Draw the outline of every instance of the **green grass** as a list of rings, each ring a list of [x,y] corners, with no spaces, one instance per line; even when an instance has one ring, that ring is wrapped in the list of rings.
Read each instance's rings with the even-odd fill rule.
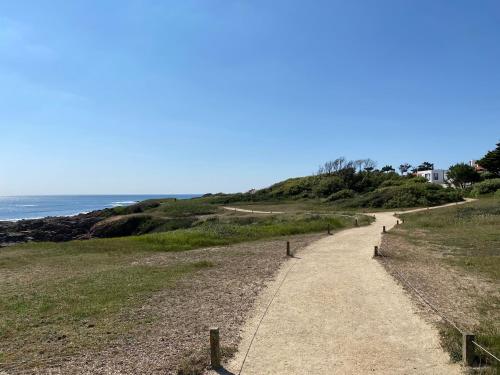
[[[309,215],[280,215],[255,217],[223,217],[210,219],[193,228],[138,236],[57,243],[28,243],[0,249],[0,361],[8,364],[25,360],[32,366],[42,359],[73,354],[89,348],[97,350],[113,340],[130,332],[136,325],[147,324],[142,316],[140,323],[134,316],[133,311],[144,304],[155,292],[172,287],[179,278],[191,275],[213,265],[205,261],[194,263],[178,263],[161,266],[140,262],[155,252],[176,252],[211,246],[229,245],[234,243],[306,233],[326,231],[328,225],[332,229],[339,229],[353,225],[353,219],[344,217]],[[368,224],[371,219],[362,215],[359,220],[360,225]]]
[[[163,202],[159,206],[148,211],[148,212],[162,215],[172,217],[183,217],[203,215],[213,214],[217,212],[218,209],[217,206],[207,203],[201,202],[195,199],[191,199],[189,200],[167,200]]]
[[[425,241],[438,245],[443,245],[447,247],[447,254],[446,261],[475,273],[500,281],[500,199],[483,199],[478,201],[464,205],[453,206],[441,209],[401,215],[405,220],[405,228],[409,229],[409,240],[418,241],[420,237],[414,230],[425,230]]]
[[[78,352],[83,347],[100,348],[118,335],[127,333],[137,321],[126,316],[126,311],[138,307],[154,292],[170,287],[176,280],[185,275],[210,266],[210,263],[202,262],[180,264],[162,267],[158,266],[110,265],[95,271],[67,273],[70,269],[66,268],[66,277],[31,279],[27,282],[2,287],[0,297],[0,337],[3,343],[8,343],[0,358],[7,363],[13,363],[27,359],[33,366],[40,358],[54,355],[63,356]]]
[[[475,202],[441,209],[401,215],[405,220],[404,229],[404,236],[413,244],[425,246],[436,252],[435,261],[444,263],[458,268],[474,277],[480,277],[500,286],[500,199],[486,198]],[[480,320],[476,333],[478,340],[498,354],[500,354],[500,327],[498,323],[498,308],[500,304],[500,298],[493,296],[486,298],[477,296],[475,303],[479,310]],[[449,327],[443,326],[441,330],[444,344],[454,359],[460,359],[461,337],[451,331]],[[486,360],[487,356],[483,355],[482,360]]]

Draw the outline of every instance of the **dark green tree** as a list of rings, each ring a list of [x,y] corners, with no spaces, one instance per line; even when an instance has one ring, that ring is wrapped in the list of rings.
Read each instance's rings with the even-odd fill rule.
[[[417,167],[417,171],[421,171],[432,170],[434,169],[434,164],[429,162],[425,161]]]
[[[408,163],[404,163],[399,166],[399,169],[401,173],[401,175],[404,175],[408,173],[408,171],[413,167]]]
[[[472,167],[464,163],[459,163],[454,165],[450,166],[447,176],[448,182],[454,186],[460,188],[464,188],[470,184],[479,181],[480,177],[478,172]]]
[[[381,172],[395,172],[395,169],[391,166],[393,165],[387,165],[381,168]]]
[[[484,168],[488,171],[498,176],[500,176],[500,143],[499,141],[496,145],[496,149],[491,151],[487,152],[485,156],[477,162],[480,166]]]

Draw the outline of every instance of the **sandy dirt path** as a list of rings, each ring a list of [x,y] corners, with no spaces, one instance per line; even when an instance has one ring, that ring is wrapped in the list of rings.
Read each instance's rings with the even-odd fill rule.
[[[382,225],[390,229],[396,222],[396,218],[390,213],[376,213],[377,222],[369,226],[346,230],[320,240],[310,245],[283,266],[274,282],[263,293],[258,300],[254,316],[247,321],[237,355],[226,367],[227,373],[251,375],[279,374],[462,374],[461,366],[450,363],[448,355],[440,347],[438,333],[435,328],[418,314],[408,295],[372,256],[374,246],[380,243]]]
[[[252,213],[265,214],[282,214],[285,212],[279,211],[264,211],[248,209],[237,208],[233,207],[223,206],[222,208],[226,210],[238,212]]]

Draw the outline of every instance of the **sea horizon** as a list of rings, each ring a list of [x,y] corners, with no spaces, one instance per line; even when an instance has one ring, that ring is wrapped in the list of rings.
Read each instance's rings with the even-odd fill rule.
[[[203,194],[189,194],[184,194],[58,194],[36,195],[10,195],[0,196],[0,221],[15,221],[40,219],[48,217],[67,217],[103,209],[130,205],[144,200],[151,199],[167,198],[188,199],[201,196]]]

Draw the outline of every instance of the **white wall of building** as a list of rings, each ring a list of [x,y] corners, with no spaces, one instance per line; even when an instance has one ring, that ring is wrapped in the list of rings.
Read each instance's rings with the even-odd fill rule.
[[[439,184],[445,184],[447,179],[447,170],[439,169],[432,169],[434,170],[418,171],[417,170],[417,175],[426,178],[429,182]]]

